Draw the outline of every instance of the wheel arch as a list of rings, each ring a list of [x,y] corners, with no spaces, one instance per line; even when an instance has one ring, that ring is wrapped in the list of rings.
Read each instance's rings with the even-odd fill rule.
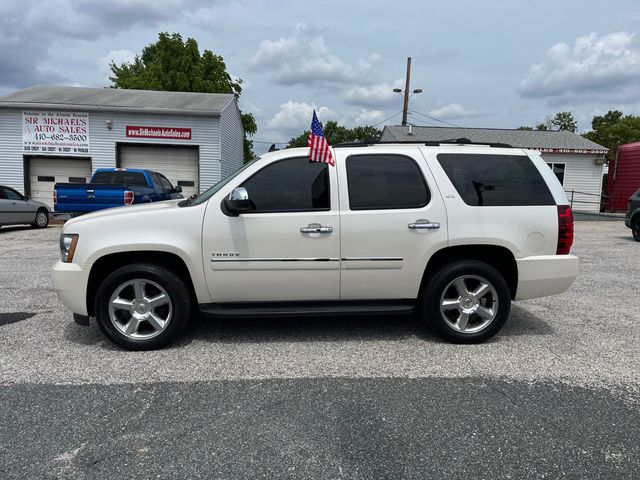
[[[434,253],[430,258],[426,266],[424,271],[420,288],[420,297],[423,292],[428,280],[433,273],[445,265],[461,260],[474,260],[486,263],[497,269],[503,276],[509,287],[511,298],[514,299],[517,291],[518,277],[517,263],[513,254],[508,248],[502,246],[477,244],[478,245],[467,245],[446,247]]]
[[[88,315],[91,316],[95,315],[94,306],[95,297],[100,284],[108,275],[123,266],[135,263],[147,263],[157,265],[169,269],[180,277],[185,283],[190,292],[193,305],[197,305],[197,297],[195,292],[194,283],[188,268],[183,259],[178,254],[162,251],[128,251],[107,254],[96,260],[93,264],[88,278],[86,296],[86,304]]]

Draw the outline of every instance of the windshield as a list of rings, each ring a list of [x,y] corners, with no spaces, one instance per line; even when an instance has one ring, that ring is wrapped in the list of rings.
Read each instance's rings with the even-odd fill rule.
[[[233,179],[242,172],[250,166],[254,164],[261,157],[257,157],[252,160],[243,166],[202,193],[194,198],[189,199],[180,203],[180,206],[197,205],[201,204],[205,202],[212,196]]]

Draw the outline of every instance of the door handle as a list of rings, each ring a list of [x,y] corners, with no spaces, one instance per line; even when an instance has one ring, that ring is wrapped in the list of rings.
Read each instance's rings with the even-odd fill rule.
[[[323,226],[319,224],[315,223],[311,224],[306,227],[301,227],[300,230],[301,233],[331,233],[333,232],[333,228],[329,226]]]
[[[414,230],[422,230],[420,229],[429,230],[436,230],[440,228],[440,223],[436,222],[429,222],[428,220],[420,219],[413,223],[408,224],[408,228]]]

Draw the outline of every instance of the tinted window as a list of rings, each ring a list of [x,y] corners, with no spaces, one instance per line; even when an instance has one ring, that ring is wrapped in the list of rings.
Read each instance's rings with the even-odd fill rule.
[[[165,190],[170,191],[174,188],[173,187],[171,184],[168,179],[161,175],[159,175],[162,185]]]
[[[252,211],[257,212],[275,212],[325,210],[330,209],[328,165],[326,164],[311,162],[306,157],[283,160],[269,165],[247,180],[242,186],[247,189],[249,196],[255,207]]]
[[[116,171],[114,172],[96,172],[92,180],[92,183],[125,186],[132,186],[147,187],[147,183],[143,173],[135,172]]]
[[[375,209],[392,209],[419,208],[429,204],[430,194],[423,177],[415,161],[406,156],[377,154],[379,155],[358,155],[348,157],[346,163],[350,210]]]
[[[528,156],[509,155],[473,154],[438,154],[437,159],[465,203],[474,206],[516,206],[539,205],[554,205],[555,201],[542,177]]]
[[[17,192],[9,188],[3,188],[4,192],[7,199],[12,200],[23,200],[23,197]]]
[[[6,196],[3,188],[0,188],[0,199],[6,199]]]
[[[148,172],[151,178],[157,192],[163,192],[164,188],[162,184],[160,175],[156,173],[152,172]]]

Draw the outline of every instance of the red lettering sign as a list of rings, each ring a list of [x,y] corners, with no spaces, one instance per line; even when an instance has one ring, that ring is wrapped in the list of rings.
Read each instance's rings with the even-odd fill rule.
[[[157,138],[181,140],[191,140],[192,128],[155,127],[149,126],[126,126],[126,136],[136,138]]]

